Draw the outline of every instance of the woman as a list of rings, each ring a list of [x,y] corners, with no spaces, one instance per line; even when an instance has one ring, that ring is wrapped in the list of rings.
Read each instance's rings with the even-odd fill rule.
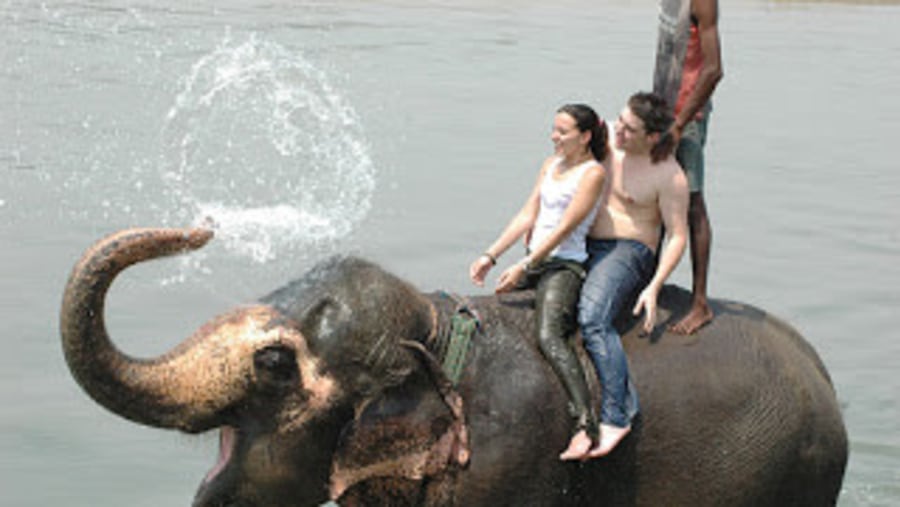
[[[470,265],[470,277],[476,285],[482,286],[487,273],[505,251],[522,237],[527,235],[527,256],[500,274],[495,291],[500,294],[518,288],[536,288],[536,306],[538,337],[541,349],[567,390],[575,426],[569,445],[559,456],[564,460],[582,459],[598,436],[596,422],[589,405],[589,395],[582,368],[569,341],[576,333],[576,306],[585,273],[582,264],[587,258],[585,238],[596,212],[606,173],[602,163],[606,159],[608,134],[606,125],[588,105],[570,104],[560,108],[555,116],[551,137],[555,153],[544,161],[532,191],[524,205],[493,244]]]

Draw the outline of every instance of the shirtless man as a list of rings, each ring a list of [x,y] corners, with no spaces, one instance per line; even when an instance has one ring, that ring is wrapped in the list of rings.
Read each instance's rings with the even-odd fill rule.
[[[651,93],[637,93],[631,97],[616,122],[614,148],[609,166],[609,183],[601,196],[599,209],[588,236],[588,275],[583,285],[579,305],[579,320],[585,345],[603,386],[600,420],[600,440],[583,458],[599,457],[608,454],[631,429],[631,420],[638,410],[637,393],[629,380],[627,363],[620,337],[612,322],[623,306],[642,288],[632,312],[637,315],[644,310],[643,332],[649,333],[655,325],[658,293],[682,256],[686,246],[688,233],[687,214],[689,195],[687,179],[673,155],[674,139],[666,133],[674,120],[663,98]],[[656,251],[663,225],[667,236],[656,266]]]

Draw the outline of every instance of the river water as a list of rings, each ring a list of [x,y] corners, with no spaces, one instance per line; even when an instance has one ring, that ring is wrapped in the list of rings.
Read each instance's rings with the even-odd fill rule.
[[[552,113],[561,103],[583,101],[614,118],[629,93],[650,86],[658,9],[653,1],[390,1],[46,2],[6,0],[0,2],[0,320],[5,323],[0,360],[0,497],[4,506],[185,506],[215,457],[216,440],[139,427],[105,412],[78,389],[62,359],[57,322],[62,289],[71,266],[86,247],[107,233],[130,226],[189,225],[210,216],[220,225],[216,241],[195,255],[138,266],[122,275],[110,294],[106,319],[118,346],[137,357],[161,354],[210,317],[238,303],[258,298],[332,253],[352,253],[373,259],[427,291],[484,292],[468,285],[464,271],[519,207],[549,146]],[[737,1],[721,6],[726,77],[716,94],[708,147],[707,199],[715,233],[710,289],[714,296],[754,303],[791,322],[815,345],[832,374],[848,427],[852,454],[839,505],[900,505],[900,343],[892,321],[900,304],[900,184],[895,145],[900,128],[899,5],[891,3]],[[672,281],[689,285],[687,263],[681,264]]]

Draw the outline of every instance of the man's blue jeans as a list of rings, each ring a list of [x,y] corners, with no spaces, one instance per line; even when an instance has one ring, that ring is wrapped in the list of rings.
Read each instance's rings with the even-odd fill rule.
[[[639,241],[624,239],[617,240],[588,238],[587,249],[590,256],[587,263],[588,274],[582,288],[579,305],[579,320],[585,347],[591,358],[602,385],[601,422],[619,427],[627,427],[639,409],[637,393],[629,378],[628,367],[620,336],[613,323],[625,303],[633,301],[635,296],[651,279],[655,268],[655,255],[648,247]]]

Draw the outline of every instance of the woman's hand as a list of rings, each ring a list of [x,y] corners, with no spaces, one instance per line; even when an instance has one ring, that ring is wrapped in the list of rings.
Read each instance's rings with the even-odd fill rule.
[[[495,288],[495,293],[500,293],[509,292],[515,289],[526,272],[526,266],[524,262],[519,262],[509,267],[500,275]]]
[[[469,269],[469,274],[470,278],[474,284],[480,287],[484,285],[484,279],[491,268],[494,264],[494,262],[487,254],[483,254],[473,261]]]

